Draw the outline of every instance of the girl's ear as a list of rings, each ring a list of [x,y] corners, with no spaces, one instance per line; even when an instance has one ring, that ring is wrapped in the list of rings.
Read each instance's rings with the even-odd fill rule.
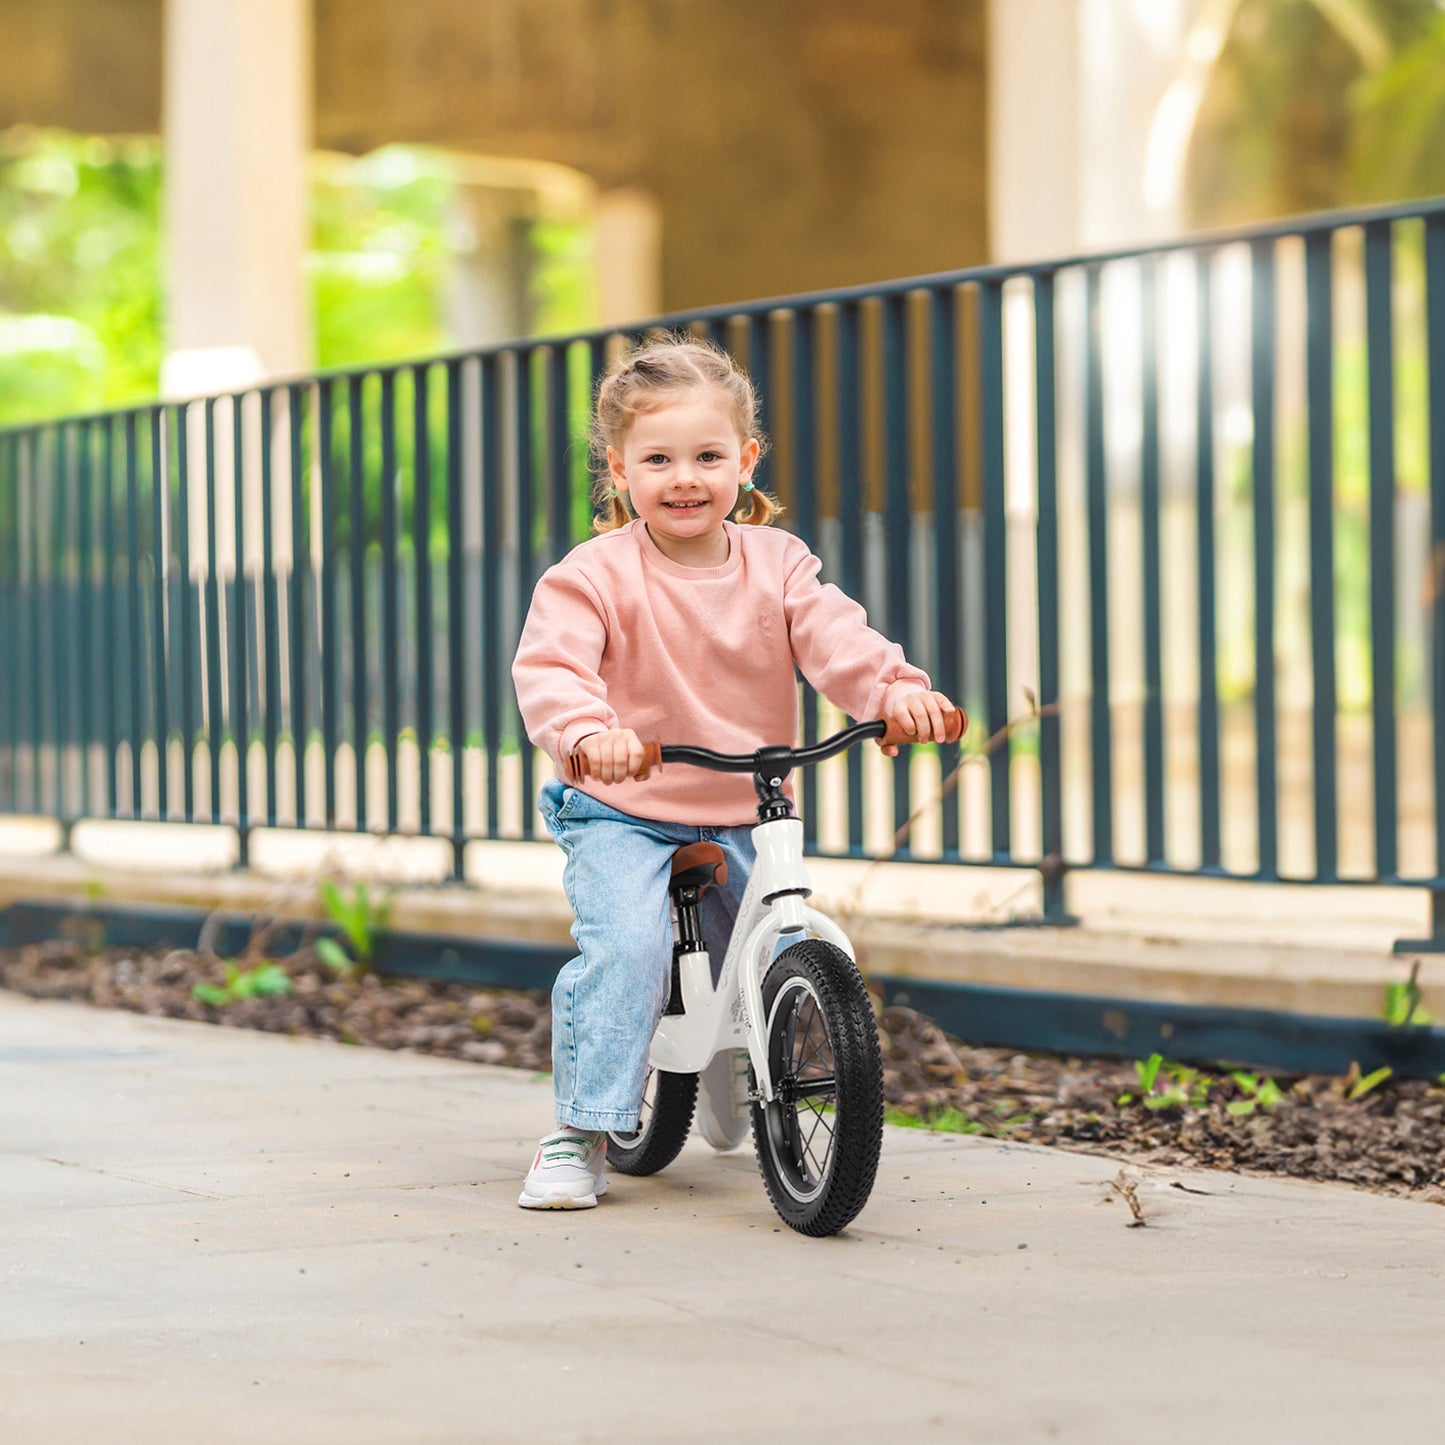
[[[741,449],[740,459],[741,467],[740,482],[750,480],[760,455],[760,447],[757,439],[747,438]]]
[[[627,480],[621,455],[614,447],[608,446],[606,453],[608,471],[613,485],[619,492],[627,489]]]

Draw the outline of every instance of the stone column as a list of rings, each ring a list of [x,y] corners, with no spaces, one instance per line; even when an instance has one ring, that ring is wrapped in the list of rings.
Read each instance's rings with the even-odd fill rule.
[[[989,247],[991,261],[1010,263],[1070,254],[1077,249],[1080,233],[1080,86],[1079,0],[990,0],[988,19],[988,183]]]
[[[598,290],[599,318],[602,325],[620,325],[658,316],[663,308],[661,278],[661,209],[654,197],[637,189],[618,189],[598,193],[595,216],[595,264]]]
[[[989,177],[990,249],[993,260],[1009,263],[1164,238],[1180,231],[1182,208],[1177,179],[1193,113],[1189,103],[1194,76],[1190,53],[1204,38],[1191,32],[1201,12],[1201,0],[991,0],[989,15]]]
[[[170,398],[242,386],[263,378],[306,371],[313,360],[304,267],[307,236],[306,168],[312,133],[311,0],[166,0],[164,74],[166,343],[162,388]]]

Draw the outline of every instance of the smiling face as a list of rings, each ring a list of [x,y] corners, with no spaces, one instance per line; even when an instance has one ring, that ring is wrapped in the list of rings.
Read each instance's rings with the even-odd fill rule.
[[[758,442],[743,437],[725,400],[702,388],[679,393],[655,410],[637,415],[619,448],[609,447],[606,454],[613,487],[629,496],[634,513],[645,523],[658,550],[681,564],[700,567],[719,566],[727,559],[727,541],[723,523],[736,507],[740,485],[750,479],[759,454]]]

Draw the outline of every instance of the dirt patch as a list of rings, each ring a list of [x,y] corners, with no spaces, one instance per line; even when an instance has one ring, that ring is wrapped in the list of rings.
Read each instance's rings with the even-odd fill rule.
[[[1031,1054],[965,1045],[910,1008],[888,1007],[879,1012],[889,1117],[1020,1142],[1058,1145],[1145,1162],[1183,1164],[1328,1181],[1445,1204],[1445,1087],[1427,1082],[1316,1075],[1262,1078],[1156,1067],[1152,1072],[1127,1061]],[[0,951],[0,985],[25,995],[379,1047],[400,1048],[537,1071],[550,1071],[551,1018],[548,994],[376,976],[342,979],[307,946],[282,961],[286,993],[242,997],[250,986],[278,986],[278,980],[228,976],[224,961],[188,950],[88,952],[76,942],[59,940]],[[197,983],[232,995],[226,1003],[207,1003],[193,995]]]

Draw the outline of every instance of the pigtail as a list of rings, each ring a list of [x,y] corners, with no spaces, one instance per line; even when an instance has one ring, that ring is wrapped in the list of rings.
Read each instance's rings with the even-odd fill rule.
[[[594,484],[592,496],[594,512],[592,527],[595,533],[603,534],[628,525],[633,519],[620,493],[610,485],[610,477],[604,476]]]
[[[733,514],[733,521],[745,525],[767,525],[780,515],[783,508],[772,496],[758,488],[754,487],[740,496],[739,503]]]

